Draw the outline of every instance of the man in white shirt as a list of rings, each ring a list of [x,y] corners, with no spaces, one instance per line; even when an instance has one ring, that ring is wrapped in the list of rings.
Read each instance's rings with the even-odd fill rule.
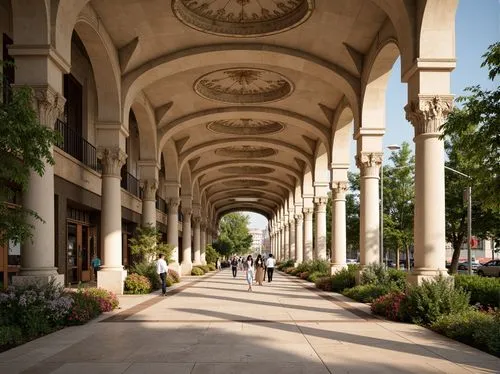
[[[268,278],[268,282],[272,282],[273,275],[274,269],[276,262],[272,254],[269,254],[269,256],[267,260],[266,261],[267,272]]]
[[[157,264],[156,262],[157,273],[160,277],[162,282],[162,296],[166,296],[166,278],[168,271],[167,263],[164,258],[164,256],[161,252],[158,257]]]

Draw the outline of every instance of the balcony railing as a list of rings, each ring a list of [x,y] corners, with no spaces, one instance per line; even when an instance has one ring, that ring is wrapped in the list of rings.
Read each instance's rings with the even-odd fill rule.
[[[56,120],[56,131],[61,134],[61,139],[56,146],[73,157],[80,161],[85,165],[96,171],[101,171],[100,164],[98,161],[97,156],[96,148],[73,129],[64,122],[58,119]]]
[[[121,174],[121,187],[132,194],[140,198],[142,198],[142,189],[141,191],[139,180],[129,173],[123,167]]]

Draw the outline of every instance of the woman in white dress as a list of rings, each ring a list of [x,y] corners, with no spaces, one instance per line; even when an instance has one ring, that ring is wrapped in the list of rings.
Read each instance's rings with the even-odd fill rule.
[[[248,289],[249,292],[252,291],[252,285],[254,277],[253,257],[250,254],[244,264],[244,268],[246,273],[246,279],[249,286]]]

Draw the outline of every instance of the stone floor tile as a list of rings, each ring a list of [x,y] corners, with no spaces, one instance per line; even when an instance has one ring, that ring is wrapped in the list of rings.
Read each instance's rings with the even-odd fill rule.
[[[125,372],[130,365],[129,363],[68,363],[63,365],[56,370],[51,373],[54,374],[87,374],[91,373],[94,374],[121,374]]]
[[[304,363],[257,363],[252,362],[248,363],[197,363],[194,368],[191,374],[246,374],[259,373],[263,374],[267,373],[278,374],[329,374],[329,372],[325,366],[321,363],[308,362]]]
[[[192,373],[193,367],[196,365],[192,363],[133,363],[123,374],[188,374]]]

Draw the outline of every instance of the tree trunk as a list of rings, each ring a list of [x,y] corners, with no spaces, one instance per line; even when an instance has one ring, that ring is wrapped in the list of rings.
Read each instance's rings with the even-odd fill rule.
[[[396,267],[399,271],[400,269],[400,249],[401,248],[397,247],[396,252]]]
[[[405,246],[406,252],[406,264],[407,272],[410,272],[411,268],[410,253],[410,249],[409,245],[407,245]]]
[[[461,247],[463,242],[463,237],[464,236],[460,235],[457,240],[452,241],[453,251],[452,260],[450,268],[450,273],[453,274],[457,273],[458,263],[460,256]]]

